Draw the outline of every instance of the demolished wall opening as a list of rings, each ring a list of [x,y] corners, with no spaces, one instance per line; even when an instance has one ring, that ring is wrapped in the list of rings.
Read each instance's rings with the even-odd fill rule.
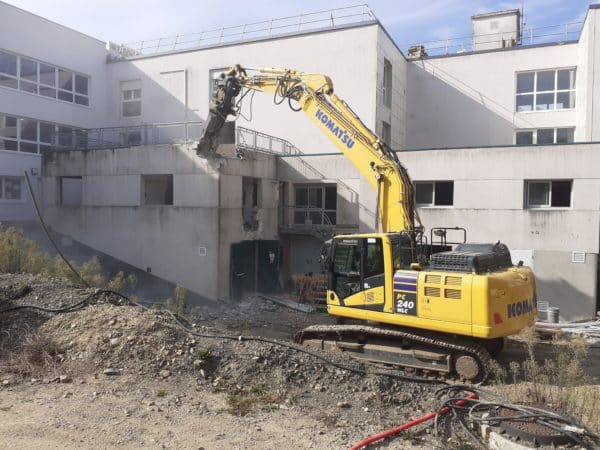
[[[245,231],[257,230],[259,225],[257,214],[258,210],[261,206],[261,193],[260,191],[261,183],[260,179],[244,177],[242,183],[242,213],[243,227]]]

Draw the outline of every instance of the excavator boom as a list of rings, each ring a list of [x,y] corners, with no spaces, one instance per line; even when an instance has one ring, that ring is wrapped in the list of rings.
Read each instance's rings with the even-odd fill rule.
[[[413,186],[407,171],[393,151],[359,119],[346,102],[335,95],[332,81],[327,76],[320,74],[310,74],[292,70],[272,69],[258,69],[258,73],[250,76],[245,69],[237,65],[224,74],[224,78],[220,82],[212,102],[208,119],[198,147],[198,153],[208,153],[214,150],[217,136],[227,117],[235,113],[234,99],[244,88],[273,94],[277,105],[287,101],[292,109],[304,112],[333,143],[358,169],[377,192],[377,228],[382,232],[414,232],[416,214],[414,204]]]

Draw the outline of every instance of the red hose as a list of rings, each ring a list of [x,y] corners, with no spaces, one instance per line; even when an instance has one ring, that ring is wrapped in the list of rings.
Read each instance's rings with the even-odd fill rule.
[[[369,437],[363,440],[351,447],[351,450],[358,450],[363,448],[374,442],[387,438],[407,429],[432,419],[437,415],[443,415],[450,411],[450,407],[444,407],[438,412],[431,412],[419,418],[411,420],[410,421],[396,427]],[[479,397],[474,393],[467,394],[466,400],[458,400],[454,405],[461,406],[467,403],[467,399],[476,399]]]

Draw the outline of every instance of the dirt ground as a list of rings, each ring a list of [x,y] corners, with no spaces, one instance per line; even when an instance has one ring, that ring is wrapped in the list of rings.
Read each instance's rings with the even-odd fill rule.
[[[51,315],[26,309],[0,314],[0,448],[155,448],[210,449],[274,449],[285,448],[344,449],[367,437],[430,411],[436,405],[435,392],[442,385],[395,380],[382,376],[356,374],[324,363],[314,357],[283,347],[261,342],[213,339],[188,334],[164,311],[125,305],[112,295],[96,295],[87,307],[64,314]],[[254,295],[236,303],[198,305],[186,310],[189,323],[198,334],[263,336],[289,342],[295,332],[310,324],[332,322],[326,314],[296,312]],[[0,274],[0,310],[25,303],[54,308],[76,303],[92,294],[94,289],[80,289],[61,280],[34,275]],[[405,449],[432,448],[439,444],[427,428],[368,448]],[[500,361],[503,365],[525,357],[521,343],[511,342]],[[600,372],[600,349],[593,349],[586,368],[596,383]],[[333,362],[356,365],[342,355],[332,355]]]
[[[323,449],[348,448],[363,438],[398,424],[433,407],[434,392],[441,385],[391,380],[386,377],[356,374],[324,364],[312,356],[266,343],[198,338],[187,334],[163,311],[111,304],[109,296],[100,296],[85,308],[64,314],[52,315],[26,310],[4,313],[0,319],[0,408],[0,448],[143,448],[238,449],[308,448]],[[327,315],[309,315],[284,308],[258,297],[251,297],[240,303],[192,308],[187,314],[199,333],[238,335],[260,335],[289,341],[296,330],[316,321],[328,322]],[[75,303],[91,294],[92,289],[79,289],[63,281],[36,276],[0,274],[0,303],[4,306],[26,304],[54,307]],[[389,442],[372,448],[430,448],[432,443],[429,433],[425,432]],[[17,299],[10,300],[23,285],[31,290]],[[336,362],[355,364],[341,355],[335,357]]]

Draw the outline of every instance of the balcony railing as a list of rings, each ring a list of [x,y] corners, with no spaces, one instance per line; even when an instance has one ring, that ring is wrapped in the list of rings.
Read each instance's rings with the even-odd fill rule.
[[[288,141],[277,137],[242,127],[236,127],[236,145],[238,149],[246,150],[246,149],[274,154],[285,155],[301,155],[302,153],[298,148]]]
[[[51,147],[53,151],[113,149],[139,146],[170,144],[193,144],[198,142],[203,130],[203,122],[199,121],[162,123],[133,126],[74,130],[67,133],[56,133],[52,139],[53,144]],[[278,155],[299,155],[303,153],[291,143],[283,139],[253,130],[241,127],[236,127],[235,140],[236,147],[241,150],[249,150]]]
[[[411,46],[423,46],[428,56],[433,56],[465,53],[473,51],[473,43],[475,42],[477,46],[494,45],[495,47],[502,48],[502,41],[509,41],[517,34],[517,30],[510,32],[483,34],[450,38],[417,43]],[[579,21],[556,25],[552,25],[543,27],[532,27],[523,29],[517,42],[517,46],[525,46],[559,42],[573,41],[578,39],[584,22]]]
[[[298,15],[245,24],[234,26],[209,29],[193,33],[183,34],[140,41],[124,44],[111,44],[110,48],[115,58],[125,58],[193,48],[266,38],[291,33],[299,33],[317,29],[333,28],[345,25],[377,20],[374,14],[366,4],[357,5],[306,13]]]

